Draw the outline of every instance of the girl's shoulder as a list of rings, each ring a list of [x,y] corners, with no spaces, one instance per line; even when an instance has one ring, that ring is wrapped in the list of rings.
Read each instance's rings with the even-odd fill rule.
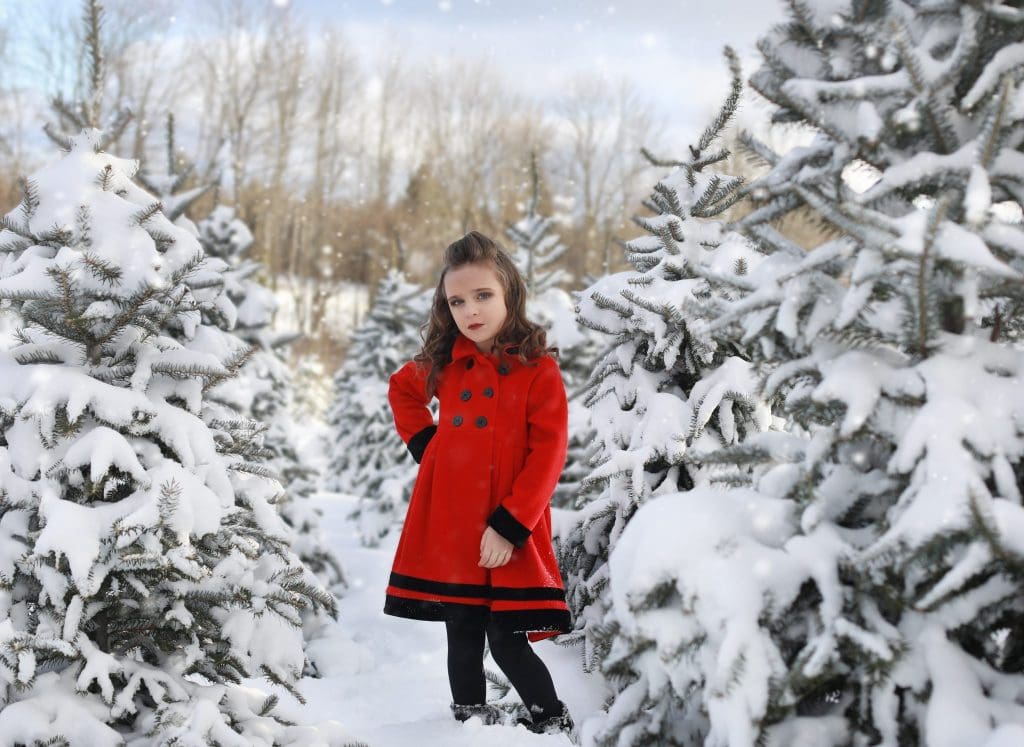
[[[397,382],[406,381],[413,381],[419,383],[425,383],[430,370],[424,367],[423,364],[416,360],[408,360],[401,364],[391,375],[390,379]]]
[[[534,380],[539,378],[550,379],[557,379],[561,380],[561,373],[557,357],[548,352],[546,352],[533,358],[527,359],[525,363],[521,364],[522,367],[532,371]]]
[[[544,352],[544,353],[530,360],[530,361],[542,367],[553,369],[558,369],[559,367],[557,355],[550,352]]]
[[[429,362],[426,362],[417,358],[414,358],[403,361],[397,370],[424,375],[429,373],[430,367]]]
[[[558,361],[557,348],[541,351],[533,357],[526,359],[527,363],[552,368],[558,368]]]

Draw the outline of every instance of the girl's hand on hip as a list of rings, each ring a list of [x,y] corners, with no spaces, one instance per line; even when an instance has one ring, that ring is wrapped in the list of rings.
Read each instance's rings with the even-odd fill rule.
[[[512,551],[514,546],[492,528],[488,526],[483,534],[480,545],[480,557],[479,566],[487,568],[495,568],[507,564],[511,558]]]

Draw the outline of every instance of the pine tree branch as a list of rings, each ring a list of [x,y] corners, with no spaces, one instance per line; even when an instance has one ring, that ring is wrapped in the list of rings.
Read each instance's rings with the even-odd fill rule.
[[[909,33],[904,23],[896,18],[890,18],[889,27],[892,38],[907,71],[914,89],[923,106],[925,118],[928,123],[934,152],[941,154],[948,154],[954,152],[957,139],[953,128],[949,121],[947,109],[935,98],[934,91],[928,81],[922,64],[916,50],[912,45]]]
[[[90,80],[89,103],[85,125],[95,129],[100,129],[100,116],[105,79],[104,60],[100,38],[101,28],[103,20],[103,10],[97,0],[87,0],[83,24],[86,29],[86,39],[89,80]]]
[[[1024,24],[1024,9],[1016,8],[1006,5],[986,4],[982,6],[982,11],[989,16],[1003,22],[1013,25]]]
[[[38,185],[34,180],[26,178],[19,178],[19,183],[23,196],[21,204],[22,214],[26,227],[37,213],[41,201]]]
[[[147,222],[162,211],[163,205],[159,200],[138,211],[131,216],[131,221],[133,225],[143,226]]]
[[[978,163],[987,170],[991,167],[1002,143],[1008,134],[1005,124],[1005,120],[1011,100],[1011,94],[1014,89],[1013,80],[1009,75],[1003,78],[1000,93],[994,100],[990,112],[983,122],[978,138],[981,144],[978,150]]]
[[[118,285],[122,277],[122,273],[120,269],[100,256],[92,252],[85,251],[81,253],[81,261],[93,276],[102,282],[111,286]]]
[[[929,286],[928,259],[940,226],[946,215],[950,204],[950,199],[948,195],[944,195],[936,205],[929,218],[924,237],[924,241],[920,255],[917,283],[917,305],[918,329],[917,352],[921,359],[928,357],[929,319],[930,315],[927,300],[926,291]]]
[[[60,148],[62,152],[66,153],[70,152],[73,146],[73,141],[66,135],[55,131],[51,124],[52,123],[46,122],[43,127],[44,133]]]
[[[18,224],[8,215],[0,216],[0,230],[6,230],[16,234],[20,239],[10,244],[4,244],[4,251],[17,251],[17,249],[8,247],[24,246],[24,242],[36,243],[36,238],[31,232],[26,221],[24,224]]]
[[[62,248],[70,244],[73,237],[72,231],[62,226],[55,224],[45,231],[36,237],[37,243],[56,249]]]
[[[168,111],[166,117],[166,123],[165,127],[167,151],[167,174],[174,175],[178,173],[177,168],[178,166],[175,139],[175,121],[173,111]]]
[[[120,139],[128,125],[132,121],[134,116],[132,111],[128,108],[122,108],[117,114],[114,120],[105,130],[103,135],[98,142],[96,146],[96,152],[104,151],[114,142]]]
[[[58,114],[58,118],[71,125],[70,130],[79,131],[87,129],[90,125],[88,124],[87,119],[82,116],[83,112],[72,108],[72,105],[65,101],[59,95],[51,100],[51,105]],[[58,137],[66,141],[67,145],[66,150],[70,151],[72,143],[70,137],[57,133],[52,133],[49,129],[49,124],[43,128],[55,143],[64,148]]]
[[[963,8],[958,4],[954,6],[947,6],[944,10],[936,9],[940,13],[951,16],[961,22],[961,28],[954,48],[943,61],[944,70],[932,84],[933,90],[955,84],[956,79],[978,54],[979,48],[979,41],[978,34],[982,16],[978,9],[970,6]]]
[[[743,88],[743,81],[741,65],[737,54],[730,46],[726,46],[723,51],[730,73],[730,92],[711,124],[706,128],[699,139],[694,157],[694,169],[698,171],[706,164],[697,165],[701,162],[700,154],[704,152],[718,136],[735,114]]]

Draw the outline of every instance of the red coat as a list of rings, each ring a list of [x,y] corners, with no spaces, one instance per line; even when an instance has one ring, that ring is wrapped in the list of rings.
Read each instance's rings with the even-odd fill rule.
[[[386,614],[422,620],[444,620],[477,615],[509,630],[528,632],[532,642],[572,629],[552,542],[550,500],[567,456],[567,400],[559,369],[550,355],[523,364],[509,347],[499,361],[478,351],[474,343],[459,333],[451,359],[438,376],[439,422],[435,425],[427,406],[426,373],[411,361],[390,377],[389,397],[398,433],[420,465],[392,569],[384,609]],[[490,570],[479,566],[481,537],[488,524],[515,546],[508,564]]]

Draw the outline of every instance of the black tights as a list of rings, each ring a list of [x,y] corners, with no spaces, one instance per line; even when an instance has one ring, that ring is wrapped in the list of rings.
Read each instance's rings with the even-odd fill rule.
[[[483,667],[483,654],[485,633],[495,662],[510,681],[535,721],[559,715],[562,709],[556,694],[551,676],[543,662],[532,649],[524,632],[509,632],[498,629],[492,621],[489,625],[476,620],[446,621],[448,644],[448,672],[454,704],[465,705],[486,703],[486,688]]]

